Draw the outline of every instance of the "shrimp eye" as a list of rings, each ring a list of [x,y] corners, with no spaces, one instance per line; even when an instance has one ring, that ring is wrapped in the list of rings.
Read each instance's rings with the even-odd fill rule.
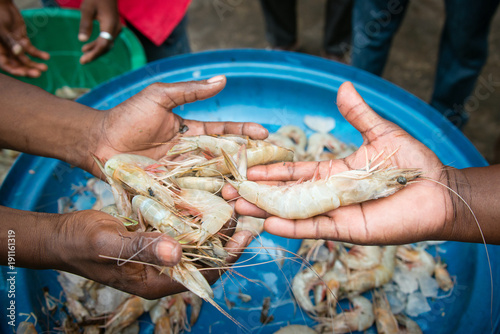
[[[403,176],[399,176],[396,181],[400,184],[402,185],[406,185],[407,183],[407,179]]]

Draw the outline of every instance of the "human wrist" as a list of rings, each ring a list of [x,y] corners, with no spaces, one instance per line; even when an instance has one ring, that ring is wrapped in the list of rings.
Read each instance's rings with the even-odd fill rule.
[[[60,220],[61,215],[45,213],[38,213],[8,208],[4,207],[0,207],[0,212],[2,217],[1,226],[2,233],[0,237],[1,244],[9,245],[9,256],[13,254],[14,264],[17,267],[23,267],[35,269],[44,269],[55,268],[55,265],[60,262],[59,242]],[[0,255],[2,264],[8,264],[7,253]]]
[[[469,205],[471,198],[471,185],[463,169],[458,169],[449,167],[445,167],[443,171],[446,179],[442,181],[448,188],[446,192],[447,196],[446,205],[445,233],[442,240],[465,241],[472,242],[478,239],[477,229],[471,229],[470,223],[475,219],[471,213]]]

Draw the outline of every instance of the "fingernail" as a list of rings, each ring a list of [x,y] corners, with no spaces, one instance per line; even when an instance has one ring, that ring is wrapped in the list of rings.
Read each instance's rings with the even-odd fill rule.
[[[224,80],[225,76],[223,75],[220,75],[213,77],[207,80],[207,83],[211,83],[209,84],[220,82]]]
[[[87,40],[88,38],[88,36],[87,35],[83,33],[79,33],[78,36],[79,41],[83,42]]]
[[[170,265],[177,264],[180,260],[181,254],[180,246],[176,243],[165,241],[160,241],[157,245],[156,252],[159,259],[164,262],[165,265]]]

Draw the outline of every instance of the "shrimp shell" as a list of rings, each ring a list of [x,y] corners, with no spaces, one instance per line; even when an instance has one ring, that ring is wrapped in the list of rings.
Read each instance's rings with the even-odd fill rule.
[[[381,263],[372,269],[352,272],[349,276],[349,281],[344,284],[342,288],[347,294],[358,294],[374,288],[379,287],[389,282],[393,275],[395,267],[395,257],[397,246],[385,246],[383,251]]]
[[[164,186],[152,177],[143,169],[137,165],[127,162],[127,159],[123,160],[123,155],[117,155],[107,161],[104,167],[106,175],[124,185],[135,194],[139,194],[148,197],[154,198],[166,205],[171,206],[173,205],[173,200],[170,191]]]
[[[192,189],[182,189],[179,194],[179,199],[176,200],[176,204],[186,208],[196,210],[199,214],[202,221],[200,229],[180,236],[180,239],[201,244],[207,240],[211,236],[217,233],[232,216],[233,212],[233,208],[223,199],[207,191]]]
[[[192,151],[200,149],[209,153],[216,157],[222,155],[221,150],[228,152],[232,152],[228,154],[233,154],[237,152],[240,146],[241,145],[233,140],[232,141],[232,137],[224,138],[224,136],[217,136],[202,135],[198,136],[185,136],[180,138],[180,142],[170,149],[170,150],[167,154],[167,156],[175,155]]]
[[[379,334],[398,334],[399,332],[398,323],[391,309],[385,293],[383,289],[375,289],[372,294],[373,298],[373,308],[377,330]]]
[[[247,156],[247,166],[249,167],[266,164],[274,162],[292,161],[294,154],[292,150],[281,147],[262,141],[256,141],[256,147],[251,147],[246,150]],[[208,161],[195,167],[197,176],[215,176],[231,174],[229,167],[227,165],[223,156]],[[235,154],[232,159],[236,158]]]
[[[180,188],[187,189],[195,189],[207,191],[213,194],[219,193],[226,182],[221,178],[211,177],[191,177],[185,176],[187,177],[180,177],[175,179]]]
[[[329,211],[339,207],[388,196],[403,188],[407,183],[421,175],[421,171],[414,169],[388,169],[390,168],[371,170],[351,170],[333,175],[324,180],[310,181],[290,186],[276,186],[261,184],[247,180],[245,176],[241,174],[232,158],[225,154],[225,160],[228,168],[236,179],[235,181],[228,181],[244,199],[271,214],[282,218],[293,219],[306,219]],[[244,153],[243,156],[241,169],[245,169]]]
[[[320,326],[324,331],[335,333],[350,333],[353,331],[363,331],[369,328],[375,320],[372,306],[369,300],[362,296],[358,296],[350,299],[353,305],[354,310],[347,312],[343,312],[337,315],[333,319],[327,318],[322,318]]]
[[[148,224],[160,231],[169,235],[174,238],[181,234],[191,232],[193,229],[162,204],[156,200],[140,195],[136,195],[132,201],[132,206],[135,212],[140,212],[142,216]]]

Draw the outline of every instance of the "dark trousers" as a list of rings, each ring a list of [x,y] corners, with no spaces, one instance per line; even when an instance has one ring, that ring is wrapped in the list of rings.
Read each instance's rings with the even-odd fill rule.
[[[297,42],[297,7],[296,0],[261,0],[266,26],[266,35],[269,42],[273,47],[285,47],[293,45]],[[351,31],[352,0],[328,0],[326,7],[326,17],[324,31],[323,49],[328,54],[342,56],[350,49]]]
[[[464,106],[472,92],[488,55],[488,37],[491,21],[500,0],[445,0],[446,18],[441,36],[434,90],[430,103],[434,107],[460,128],[465,125],[469,118]],[[380,76],[384,69],[393,38],[401,23],[409,4],[409,0],[355,0],[353,12],[353,36],[351,58],[352,65]]]

